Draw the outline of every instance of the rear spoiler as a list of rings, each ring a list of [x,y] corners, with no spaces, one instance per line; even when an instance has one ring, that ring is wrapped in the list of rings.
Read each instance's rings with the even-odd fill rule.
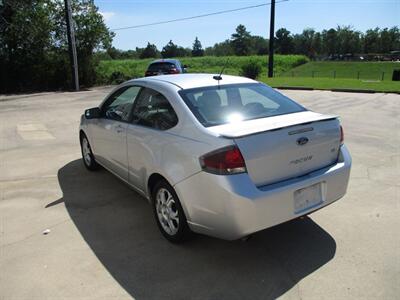
[[[338,116],[321,114],[309,111],[301,112],[258,119],[252,120],[209,127],[206,129],[219,136],[232,139],[239,138],[264,132],[280,130],[280,129],[297,126],[301,126],[317,122],[333,120],[338,119]]]

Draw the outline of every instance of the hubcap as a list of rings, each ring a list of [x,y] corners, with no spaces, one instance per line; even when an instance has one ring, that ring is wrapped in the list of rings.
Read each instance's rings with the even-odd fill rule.
[[[162,188],[158,190],[156,197],[156,210],[158,219],[164,231],[170,235],[173,235],[177,233],[179,228],[179,220],[178,211],[175,200],[170,192],[166,188]]]
[[[82,151],[84,160],[87,165],[90,165],[91,163],[91,153],[89,144],[86,138],[83,138],[82,145]]]

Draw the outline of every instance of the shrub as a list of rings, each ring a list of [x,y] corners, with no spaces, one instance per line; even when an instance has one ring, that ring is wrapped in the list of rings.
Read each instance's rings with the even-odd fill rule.
[[[245,63],[241,66],[240,75],[251,79],[255,79],[260,75],[262,68],[260,62],[253,60],[251,60]]]
[[[235,75],[242,74],[241,72],[242,66],[250,61],[254,61],[256,64],[261,66],[261,74],[267,74],[267,68],[268,58],[266,55],[260,56],[252,55],[254,56],[224,56],[220,57],[214,56],[192,57],[186,57],[180,58],[181,62],[189,66],[188,71],[190,73],[208,73],[219,74],[225,65],[224,74]],[[127,76],[127,79],[143,77],[148,65],[154,59],[126,59],[122,60],[102,60],[96,67],[96,81],[98,85],[112,83],[110,79],[113,72],[120,72]],[[274,74],[280,74],[291,69],[295,66],[309,61],[306,57],[301,55],[275,55],[274,64]]]
[[[119,84],[123,82],[128,80],[129,78],[129,76],[127,76],[122,72],[118,71],[114,71],[110,76],[109,81],[110,84]]]
[[[400,81],[400,69],[395,69],[394,71],[393,69],[392,77],[392,81]]]
[[[296,60],[293,64],[293,67],[295,67],[299,66],[303,64],[305,64],[309,62],[309,59],[308,58],[304,56],[305,57],[301,57]]]

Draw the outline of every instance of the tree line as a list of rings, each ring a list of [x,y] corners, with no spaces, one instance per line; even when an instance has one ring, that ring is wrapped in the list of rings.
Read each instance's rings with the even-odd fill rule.
[[[1,0],[0,5],[0,93],[5,93],[44,90],[66,89],[71,87],[72,76],[70,66],[65,18],[64,1],[44,0]],[[107,28],[102,17],[92,0],[71,0],[74,22],[80,82],[83,86],[92,86],[96,80],[95,67],[98,61],[94,53],[103,49],[107,49],[111,47],[114,34]]]
[[[276,40],[276,51],[281,54],[303,54],[312,59],[318,56],[324,56],[333,57],[342,55],[367,54],[388,54],[392,51],[400,51],[400,31],[397,26],[381,29],[377,27],[373,29],[368,29],[365,33],[355,30],[350,26],[340,26],[319,32],[309,28],[304,30],[299,34],[292,34],[286,28],[278,29],[275,36]]]
[[[293,34],[285,28],[281,28],[276,31],[275,38],[275,52],[279,54],[300,54],[305,55],[312,59],[319,58],[333,59],[356,54],[369,54],[373,55],[382,54],[388,54],[393,51],[400,51],[400,29],[396,26],[389,28],[379,28],[369,29],[364,33],[356,30],[349,26],[336,26],[338,27],[319,32],[311,28],[307,28],[298,34]],[[125,51],[116,49],[112,47],[105,52],[99,53],[102,59],[157,58],[196,56],[217,56],[236,55],[240,56],[249,55],[263,55],[268,54],[269,40],[260,36],[253,35],[248,31],[244,25],[240,24],[230,38],[213,46],[203,49],[202,44],[196,36],[192,48],[185,48],[174,44],[172,40],[159,51],[155,45],[148,42],[147,46],[143,48],[138,47],[134,50]]]

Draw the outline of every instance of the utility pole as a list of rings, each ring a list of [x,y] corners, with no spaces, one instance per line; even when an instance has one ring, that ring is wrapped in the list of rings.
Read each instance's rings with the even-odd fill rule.
[[[72,74],[73,83],[76,91],[79,91],[79,82],[78,69],[77,54],[75,40],[75,33],[73,23],[72,15],[71,4],[70,0],[64,0],[65,4],[66,20],[67,30],[68,40],[70,59]]]
[[[270,30],[269,47],[269,51],[268,70],[268,77],[273,77],[273,69],[274,61],[273,63],[274,49],[274,33],[275,13],[275,0],[271,0],[271,4],[270,21]]]

